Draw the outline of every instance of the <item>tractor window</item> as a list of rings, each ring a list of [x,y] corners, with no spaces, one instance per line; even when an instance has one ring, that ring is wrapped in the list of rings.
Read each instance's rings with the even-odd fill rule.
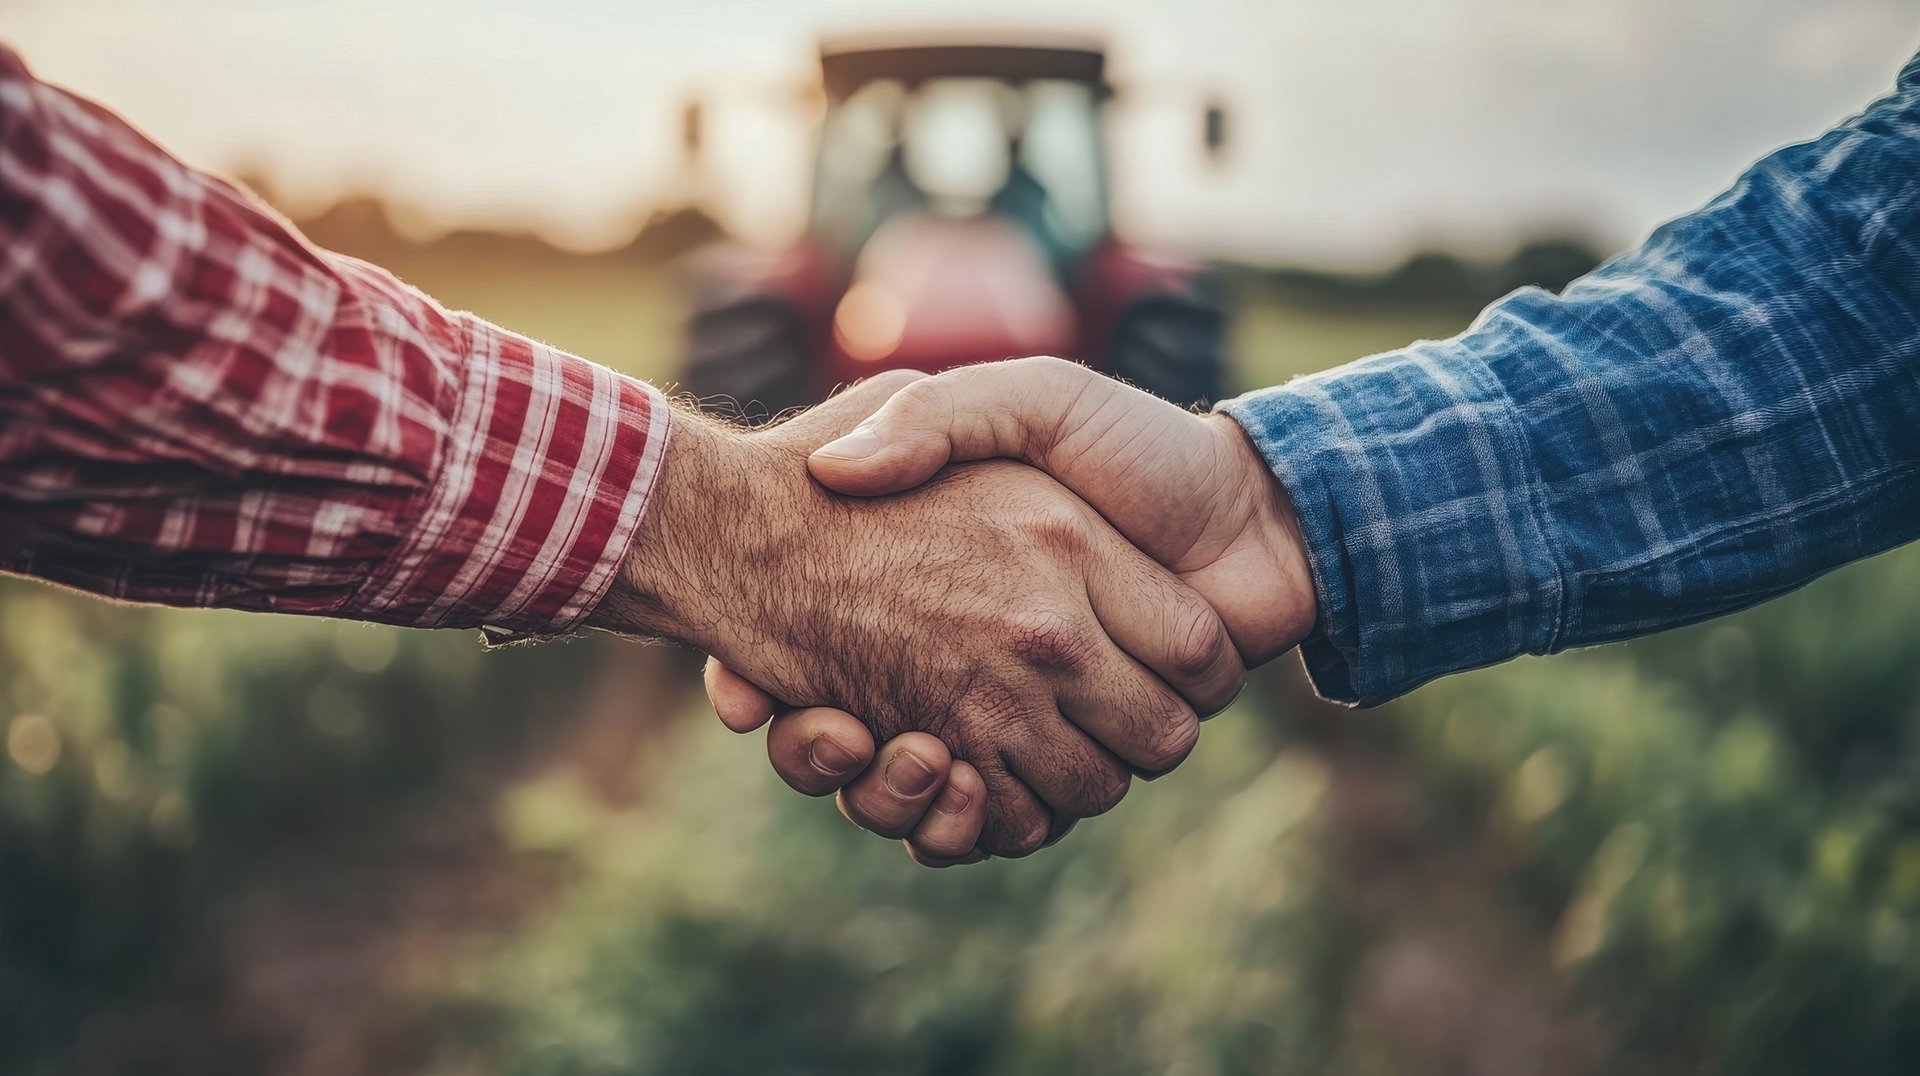
[[[1026,121],[1020,143],[1020,164],[1046,193],[1045,225],[1059,243],[1073,250],[1084,250],[1105,235],[1107,224],[1098,124],[1098,107],[1090,86],[1076,82],[1045,80],[1032,83],[1026,91]]]
[[[1011,114],[1020,106],[1018,96],[1005,84],[989,79],[933,79],[918,89],[909,100],[903,130],[903,161],[908,178],[928,197],[934,210],[950,216],[973,216],[985,212],[994,196],[1004,188],[1011,172]]]
[[[907,94],[899,82],[879,80],[867,84],[829,112],[822,132],[814,196],[813,226],[817,232],[843,246],[857,246],[876,224],[876,188],[893,162]]]
[[[1068,80],[1038,80],[1019,87],[991,78],[936,78],[909,91],[892,79],[869,82],[830,110],[822,130],[814,202],[813,231],[851,258],[890,217],[908,210],[929,209],[946,216],[965,217],[991,212],[1010,218],[1031,233],[1063,273],[1107,233],[1107,208],[1099,125],[1100,105],[1093,86]]]

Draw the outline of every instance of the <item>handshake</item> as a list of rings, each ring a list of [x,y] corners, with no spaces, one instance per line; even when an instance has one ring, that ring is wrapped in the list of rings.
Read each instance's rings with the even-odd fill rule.
[[[722,722],[742,733],[767,723],[770,760],[789,785],[812,796],[838,791],[843,812],[864,828],[905,841],[915,860],[936,867],[1031,853],[1120,802],[1135,775],[1151,777],[1179,765],[1197,742],[1200,719],[1225,707],[1242,687],[1245,669],[1292,649],[1315,623],[1316,605],[1307,556],[1286,494],[1241,428],[1226,416],[1199,416],[1062,359],[1032,358],[958,369],[932,378],[900,371],[876,377],[781,425],[751,433],[679,413],[652,505],[620,577],[589,623],[622,634],[679,639],[708,652],[707,689]]]

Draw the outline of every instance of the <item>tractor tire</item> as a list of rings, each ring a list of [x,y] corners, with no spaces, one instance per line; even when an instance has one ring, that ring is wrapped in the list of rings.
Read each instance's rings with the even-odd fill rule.
[[[695,314],[689,326],[687,359],[681,390],[695,396],[703,411],[749,426],[763,425],[787,411],[815,403],[812,353],[803,315],[791,305],[778,299],[756,298]]]
[[[1115,322],[1111,338],[1110,367],[1115,377],[1184,407],[1205,406],[1225,396],[1226,371],[1224,354],[1225,314],[1218,304],[1189,296],[1158,294],[1142,297],[1127,305]]]

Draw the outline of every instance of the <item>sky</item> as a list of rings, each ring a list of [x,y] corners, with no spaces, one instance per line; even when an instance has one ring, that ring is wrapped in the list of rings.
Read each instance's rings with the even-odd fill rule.
[[[422,236],[462,225],[531,229],[577,250],[618,245],[652,210],[700,197],[741,235],[769,246],[789,241],[803,225],[820,36],[922,30],[1093,35],[1107,42],[1117,95],[1110,124],[1117,224],[1128,237],[1259,263],[1366,269],[1435,246],[1492,259],[1532,236],[1574,233],[1616,249],[1712,196],[1769,149],[1808,138],[1885,92],[1920,41],[1919,0],[650,0],[0,0],[0,35],[42,75],[111,106],[195,165],[265,176],[281,200],[311,212],[348,193],[373,193],[403,207],[402,223]],[[696,97],[712,116],[707,157],[696,169],[679,150],[680,111]],[[1200,113],[1210,99],[1228,107],[1230,142],[1225,159],[1210,163],[1199,150]]]

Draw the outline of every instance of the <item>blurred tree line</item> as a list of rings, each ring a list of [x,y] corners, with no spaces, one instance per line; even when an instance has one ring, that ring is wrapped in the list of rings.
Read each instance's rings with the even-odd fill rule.
[[[1321,309],[1345,306],[1385,307],[1401,311],[1409,307],[1433,306],[1461,308],[1473,314],[1495,300],[1521,287],[1538,286],[1557,293],[1572,281],[1592,271],[1604,260],[1593,244],[1577,237],[1540,238],[1523,244],[1503,261],[1476,265],[1444,250],[1418,251],[1394,269],[1380,274],[1337,274],[1297,269],[1277,269],[1258,274],[1271,287],[1284,293],[1295,302]]]

